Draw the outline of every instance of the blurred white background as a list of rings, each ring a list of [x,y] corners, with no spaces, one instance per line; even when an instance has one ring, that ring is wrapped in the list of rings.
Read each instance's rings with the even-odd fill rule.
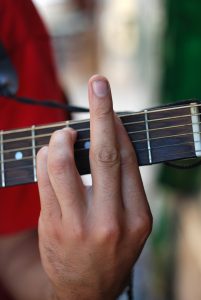
[[[87,84],[89,77],[97,73],[107,76],[111,84],[115,111],[138,111],[156,105],[159,93],[161,73],[161,37],[163,33],[164,21],[164,12],[160,0],[149,0],[148,4],[146,0],[73,0],[34,0],[46,24],[52,39],[56,62],[61,83],[72,104],[88,107]],[[152,272],[150,264],[150,247],[148,243],[141,260],[135,270],[135,299],[152,300],[152,282],[150,279]],[[161,200],[156,191],[155,177],[157,166],[142,167],[141,172],[148,199],[155,215],[159,214]],[[73,118],[88,118],[87,114],[77,115]],[[124,294],[120,299],[127,299]],[[84,181],[89,182],[89,176]]]

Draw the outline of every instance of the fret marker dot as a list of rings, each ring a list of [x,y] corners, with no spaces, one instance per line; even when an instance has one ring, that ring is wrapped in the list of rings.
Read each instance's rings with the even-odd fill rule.
[[[23,153],[18,151],[18,152],[15,153],[15,159],[17,160],[21,160],[23,157]]]
[[[84,148],[87,149],[91,148],[90,147],[90,141],[86,141],[84,144]]]

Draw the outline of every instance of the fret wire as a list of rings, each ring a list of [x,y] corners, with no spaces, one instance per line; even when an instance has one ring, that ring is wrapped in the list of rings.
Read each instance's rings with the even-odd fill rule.
[[[180,105],[179,102],[173,106],[169,107],[155,108],[148,109],[147,111],[148,115],[150,113],[165,112],[173,110],[183,109],[190,108],[191,106],[191,102],[192,104],[193,100],[194,99],[190,100],[189,99],[189,104],[186,104]],[[36,126],[37,131],[38,130],[42,129],[46,129],[57,126],[64,126],[66,125],[66,121],[64,122],[57,123],[46,125],[40,125]],[[5,130],[4,132],[5,136],[7,134],[18,132],[24,132],[30,130],[29,128],[10,130]],[[120,119],[121,118],[129,116],[142,115],[145,113],[142,111],[138,112],[137,112],[126,114],[124,114],[120,115]],[[86,122],[89,122],[89,119],[86,119],[82,120],[75,120],[69,121],[69,125],[78,124]],[[195,103],[194,107],[200,107],[201,105],[201,104],[199,104]]]
[[[35,142],[35,125],[33,125],[32,128],[32,148],[33,164],[33,168],[34,182],[38,181],[37,180],[36,167],[36,150],[35,145],[36,147]]]
[[[2,187],[5,187],[5,179],[4,164],[4,160],[3,145],[3,131],[1,131],[0,134],[0,140],[1,144],[0,145],[1,153],[0,158],[1,156],[1,183]]]
[[[149,161],[151,165],[152,162],[152,155],[151,151],[150,136],[149,132],[148,119],[147,110],[144,110],[145,122],[146,130],[147,142],[147,146]]]

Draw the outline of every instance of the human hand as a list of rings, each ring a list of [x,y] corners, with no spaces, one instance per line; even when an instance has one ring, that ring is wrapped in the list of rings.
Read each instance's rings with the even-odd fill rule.
[[[83,184],[75,165],[73,148],[76,138],[76,133],[70,129],[59,130],[53,134],[48,147],[44,147],[39,151],[37,159],[37,172],[41,203],[41,212],[39,220],[39,239],[40,249],[43,266],[53,285],[56,297],[63,300],[86,299],[100,300],[115,299],[125,286],[133,265],[137,259],[151,230],[152,218],[144,191],[134,151],[127,134],[120,121],[113,112],[111,92],[107,80],[103,77],[97,75],[91,78],[89,82],[90,128],[91,135],[90,162],[93,186],[87,189]]]

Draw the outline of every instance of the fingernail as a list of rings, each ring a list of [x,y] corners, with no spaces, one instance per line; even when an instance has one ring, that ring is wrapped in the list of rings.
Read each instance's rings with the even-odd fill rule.
[[[93,90],[96,96],[100,98],[105,97],[108,95],[109,90],[109,86],[107,82],[108,81],[102,80],[94,80],[92,83]]]

